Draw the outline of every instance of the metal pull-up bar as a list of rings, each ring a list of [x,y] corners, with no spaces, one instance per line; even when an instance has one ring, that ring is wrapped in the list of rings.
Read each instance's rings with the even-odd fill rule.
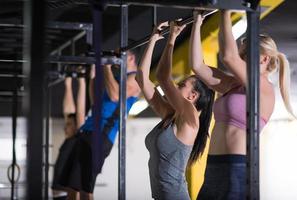
[[[144,38],[137,41],[121,49],[121,51],[127,51],[133,49],[134,49],[143,45],[149,42],[151,35],[149,35],[145,37]],[[190,24],[194,22],[193,16],[191,16],[181,21],[177,21],[178,25],[186,25]],[[164,36],[168,34],[169,32],[169,27],[165,27],[160,33],[160,35]],[[205,11],[205,14],[203,14],[203,17],[206,17],[218,11],[216,8],[215,10],[209,11]]]

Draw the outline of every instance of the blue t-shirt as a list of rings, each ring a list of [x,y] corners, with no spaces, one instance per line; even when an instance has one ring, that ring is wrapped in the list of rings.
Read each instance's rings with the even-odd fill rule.
[[[119,102],[115,102],[110,99],[108,95],[106,90],[104,90],[103,97],[102,109],[101,114],[101,121],[99,122],[101,126],[101,131],[102,131],[104,127],[119,105]],[[81,131],[86,131],[90,132],[94,131],[94,127],[93,120],[94,122],[94,117],[92,113],[90,113],[85,122],[80,128]],[[108,134],[108,137],[111,142],[114,143],[119,127],[119,117],[113,121],[115,122],[114,123]],[[128,113],[132,106],[138,99],[137,97],[131,97],[127,98],[126,103],[126,112]]]

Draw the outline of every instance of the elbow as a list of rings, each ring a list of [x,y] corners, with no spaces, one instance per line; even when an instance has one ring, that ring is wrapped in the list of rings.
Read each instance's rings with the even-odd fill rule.
[[[191,69],[192,69],[194,73],[195,71],[195,74],[198,74],[200,70],[205,64],[203,63],[197,63],[199,64],[196,63],[192,65],[191,64]]]
[[[143,75],[142,71],[137,71],[135,78],[135,80],[140,88],[143,89],[144,83]]]
[[[140,80],[142,80],[140,78],[140,74],[138,70],[135,77],[135,80],[138,84],[139,86],[141,82]]]
[[[111,92],[113,93],[109,93],[109,97],[111,101],[116,102],[120,101],[119,100],[119,94],[116,92]]]
[[[234,62],[235,58],[236,57],[230,54],[224,54],[222,55],[221,56],[221,62],[222,60],[223,64],[228,65],[233,62]]]
[[[115,95],[113,95],[110,97],[111,101],[116,102],[120,101],[119,100],[119,97]]]

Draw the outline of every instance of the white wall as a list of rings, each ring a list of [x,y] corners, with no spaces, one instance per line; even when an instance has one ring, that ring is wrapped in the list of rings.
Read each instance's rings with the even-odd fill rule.
[[[260,142],[260,182],[261,200],[297,200],[297,126],[297,120],[292,120],[285,108],[277,88],[275,88],[276,94],[276,102],[275,109],[270,121],[261,133]],[[296,114],[297,112],[297,105],[296,96],[293,96],[292,101],[292,106]]]
[[[148,162],[149,154],[145,146],[144,141],[145,137],[149,132],[160,120],[156,118],[148,118],[146,119],[129,119],[127,125],[127,150],[126,148],[127,156],[126,164],[127,169],[126,173],[127,177],[126,184],[127,191],[126,192],[127,196],[127,200],[146,200],[151,199],[151,194],[149,182]],[[110,155],[107,159],[105,164],[103,168],[103,173],[97,177],[97,183],[99,186],[95,188],[94,194],[96,199],[113,200],[117,200],[117,195],[118,193],[117,188],[118,158],[118,144],[116,143]]]

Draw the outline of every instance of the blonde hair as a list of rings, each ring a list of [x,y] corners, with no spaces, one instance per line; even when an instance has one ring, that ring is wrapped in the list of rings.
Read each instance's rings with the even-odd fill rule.
[[[295,118],[296,118],[293,111],[290,101],[290,70],[289,63],[286,57],[283,53],[279,52],[275,43],[271,37],[266,35],[260,35],[260,53],[266,55],[270,56],[270,62],[269,62],[267,70],[270,72],[275,72],[273,71],[279,70],[279,82],[280,92],[286,108],[289,113]]]

